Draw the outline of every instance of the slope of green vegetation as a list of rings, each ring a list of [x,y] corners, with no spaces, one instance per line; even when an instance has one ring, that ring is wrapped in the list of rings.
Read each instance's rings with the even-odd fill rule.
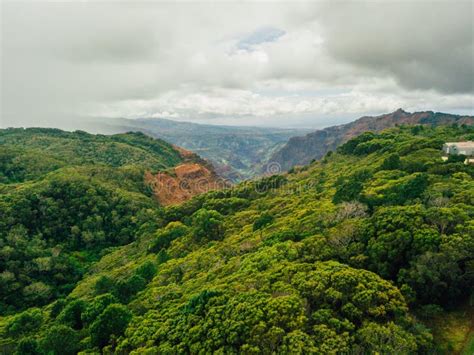
[[[175,165],[181,161],[179,152],[169,144],[161,140],[151,138],[141,133],[128,133],[109,136],[101,135],[93,135],[82,131],[68,132],[57,129],[35,128],[23,129],[19,127],[0,130],[0,182],[8,183],[36,179],[48,172],[53,171],[61,167],[83,165],[105,165],[111,167],[120,167],[130,165],[141,165],[153,170],[163,169]]]
[[[64,297],[72,290],[91,264],[102,256],[106,248],[127,244],[134,240],[139,228],[156,208],[156,204],[150,196],[144,183],[144,170],[156,170],[176,165],[181,159],[178,151],[165,142],[152,139],[140,133],[133,133],[110,136],[93,135],[78,131],[72,133],[54,129],[34,129],[7,129],[0,132],[0,313],[10,313],[27,307],[44,305],[59,297]]]
[[[440,353],[452,351],[439,329],[431,330],[447,312],[468,303],[474,282],[474,167],[454,159],[441,161],[442,142],[474,138],[474,127],[458,126],[431,128],[401,127],[376,134],[364,134],[348,142],[322,160],[289,173],[240,184],[230,189],[200,195],[179,206],[152,209],[131,227],[127,220],[117,226],[136,230],[135,240],[123,246],[107,250],[67,296],[47,305],[3,317],[0,322],[2,352],[23,354],[126,353],[138,354],[177,353],[354,353],[387,354]],[[118,231],[112,230],[108,237],[115,238]]]

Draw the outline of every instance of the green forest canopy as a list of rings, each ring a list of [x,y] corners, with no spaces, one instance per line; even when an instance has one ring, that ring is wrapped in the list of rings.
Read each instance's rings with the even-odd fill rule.
[[[350,141],[320,161],[285,174],[240,184],[230,189],[203,194],[179,206],[160,208],[138,189],[127,190],[127,198],[102,191],[102,180],[83,174],[82,167],[68,170],[67,179],[75,178],[73,185],[62,189],[54,174],[46,176],[47,183],[35,181],[12,190],[11,181],[3,185],[2,212],[26,207],[21,223],[12,216],[1,221],[2,253],[15,253],[17,241],[27,248],[43,250],[42,243],[59,244],[58,259],[66,249],[77,260],[81,260],[84,248],[95,262],[86,273],[74,269],[76,264],[70,262],[71,272],[57,271],[48,274],[39,269],[40,281],[58,292],[55,297],[41,300],[29,299],[16,280],[17,270],[10,271],[8,267],[30,268],[32,259],[44,269],[54,264],[35,256],[15,256],[19,262],[2,264],[2,284],[11,286],[2,298],[4,315],[0,324],[4,352],[64,354],[68,353],[110,351],[133,353],[271,353],[365,353],[406,354],[451,351],[450,344],[439,343],[428,326],[430,318],[466,302],[472,294],[474,282],[474,167],[461,162],[441,161],[441,145],[446,141],[474,139],[474,128],[454,126],[434,128],[397,127],[378,134],[365,134]],[[112,224],[75,211],[98,205],[112,212],[108,217]],[[53,205],[45,207],[37,201],[22,202],[34,192]],[[57,280],[59,274],[76,277],[64,290]],[[22,311],[14,296],[27,299],[33,307]],[[120,184],[128,185],[127,176],[120,176]],[[34,221],[34,213],[43,213],[44,218]],[[95,248],[96,238],[107,248]],[[87,198],[76,196],[87,188]],[[113,173],[124,168],[111,166]],[[79,236],[71,229],[78,226]],[[22,196],[23,189],[32,189]]]

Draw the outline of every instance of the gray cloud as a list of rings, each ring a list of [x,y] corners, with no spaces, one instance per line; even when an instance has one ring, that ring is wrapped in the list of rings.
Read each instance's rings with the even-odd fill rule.
[[[336,58],[372,70],[380,75],[392,75],[405,87],[411,89],[433,89],[445,93],[465,93],[474,91],[474,60],[473,1],[463,1],[442,2],[438,1],[390,2],[371,2],[339,2],[325,5],[318,19],[322,25],[329,52]]]
[[[2,14],[2,100],[1,125],[71,125],[81,116],[157,116],[222,123],[319,126],[323,120],[339,122],[342,118],[393,110],[399,107],[414,110],[426,109],[465,112],[473,112],[473,56],[472,3],[432,2],[362,2],[272,3],[226,2],[222,3],[178,2],[4,2]]]

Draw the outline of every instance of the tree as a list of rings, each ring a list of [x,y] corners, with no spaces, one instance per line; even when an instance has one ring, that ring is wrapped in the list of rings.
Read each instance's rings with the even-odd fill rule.
[[[194,236],[198,241],[203,240],[219,240],[223,237],[224,233],[223,220],[223,216],[218,212],[213,210],[199,209],[192,217],[192,221],[194,228]]]
[[[40,355],[41,353],[37,340],[33,338],[28,337],[20,340],[17,346],[17,347],[15,355]]]
[[[260,215],[254,223],[253,226],[253,230],[255,231],[261,229],[266,226],[272,223],[274,219],[275,218],[271,215],[267,213],[262,213],[264,214]]]
[[[64,308],[61,312],[58,317],[58,321],[71,327],[72,328],[77,330],[82,329],[83,325],[82,318],[82,314],[87,307],[87,303],[80,299],[71,302],[67,305]]]
[[[103,294],[105,293],[112,292],[114,288],[114,281],[110,278],[107,276],[103,275],[99,277],[94,285],[94,290],[97,295]]]
[[[16,315],[7,323],[6,328],[6,333],[10,336],[15,337],[38,329],[41,325],[43,321],[43,316],[39,308],[33,308]]]
[[[138,267],[136,271],[136,274],[142,277],[148,282],[152,280],[156,273],[157,269],[156,265],[152,262],[148,260]]]
[[[95,321],[98,316],[111,304],[117,303],[118,299],[114,295],[107,293],[108,294],[103,294],[96,297],[87,305],[87,307],[82,314],[82,320],[84,324],[89,325]]]
[[[146,287],[147,281],[140,275],[135,274],[125,280],[121,280],[117,282],[116,290],[116,294],[119,299],[123,302],[127,303],[136,293],[142,290]]]
[[[76,354],[79,347],[79,339],[78,335],[74,330],[69,327],[65,325],[55,325],[48,330],[44,339],[43,338],[42,346],[45,351],[49,354],[58,355],[71,355]]]
[[[176,221],[174,222],[170,222],[165,228],[161,229],[156,232],[155,237],[150,246],[148,251],[152,253],[157,253],[164,249],[168,248],[173,240],[182,237],[188,233],[188,227],[180,222]]]
[[[103,311],[90,327],[90,332],[93,343],[101,348],[108,344],[112,336],[118,337],[124,334],[124,332],[133,316],[131,314],[125,306],[118,304],[111,304]]]
[[[384,170],[395,170],[400,168],[400,156],[396,153],[394,154],[392,154],[384,160],[381,166],[381,169]]]

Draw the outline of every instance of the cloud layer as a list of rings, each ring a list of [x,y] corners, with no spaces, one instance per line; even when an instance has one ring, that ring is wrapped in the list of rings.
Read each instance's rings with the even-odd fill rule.
[[[383,113],[402,107],[408,110],[441,110],[455,112],[473,112],[474,90],[472,2],[407,2],[354,1],[305,3],[241,2],[204,3],[194,2],[155,2],[123,3],[103,2],[5,2],[2,11],[2,125],[61,125],[79,116],[110,117],[162,117],[220,123],[291,126],[300,125],[316,127],[339,122],[365,114]]]

